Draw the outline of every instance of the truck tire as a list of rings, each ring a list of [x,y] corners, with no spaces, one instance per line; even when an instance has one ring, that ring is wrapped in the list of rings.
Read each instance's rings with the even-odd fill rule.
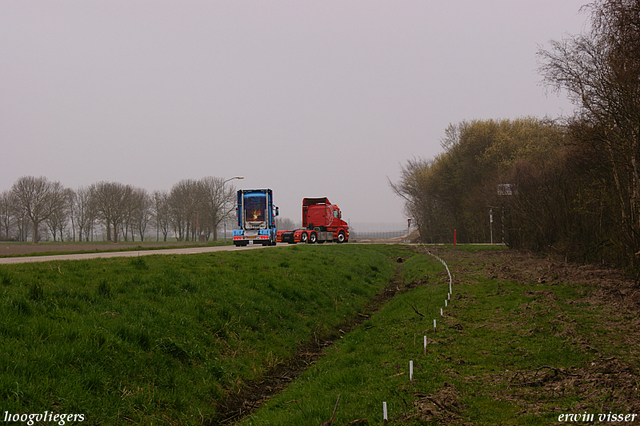
[[[345,234],[343,231],[340,231],[338,235],[337,242],[338,243],[344,243],[346,239]]]
[[[318,238],[316,233],[314,232],[313,231],[310,235],[309,239],[309,243],[312,244],[316,243]]]
[[[300,237],[300,242],[303,243],[307,243],[308,239],[308,234],[305,232],[303,232]]]

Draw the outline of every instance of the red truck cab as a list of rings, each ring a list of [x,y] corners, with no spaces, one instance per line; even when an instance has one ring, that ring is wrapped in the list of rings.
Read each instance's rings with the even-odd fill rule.
[[[300,242],[307,243],[322,243],[328,241],[334,241],[340,243],[349,241],[349,225],[342,219],[342,215],[338,205],[332,205],[326,196],[321,198],[304,198],[302,205],[302,229],[290,231],[277,231],[277,241],[283,242],[294,243]]]

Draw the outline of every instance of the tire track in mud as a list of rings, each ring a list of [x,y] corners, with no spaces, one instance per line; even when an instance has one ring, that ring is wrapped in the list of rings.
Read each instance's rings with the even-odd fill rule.
[[[359,312],[350,320],[342,323],[335,327],[326,335],[319,338],[314,335],[314,340],[299,347],[295,355],[290,359],[274,367],[263,376],[247,383],[238,393],[231,395],[224,401],[217,406],[218,419],[204,423],[208,425],[232,425],[248,416],[260,407],[269,398],[284,390],[286,386],[320,359],[324,354],[326,349],[332,346],[341,336],[346,334],[366,321],[389,301],[398,294],[409,291],[428,282],[428,280],[417,280],[407,283],[401,280],[400,275],[403,265],[404,259],[397,258],[398,265],[388,285],[379,293]]]

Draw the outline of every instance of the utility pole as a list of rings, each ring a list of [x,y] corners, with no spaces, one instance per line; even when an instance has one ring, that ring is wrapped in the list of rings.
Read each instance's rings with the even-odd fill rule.
[[[489,212],[490,222],[490,237],[491,245],[493,245],[493,225],[492,227],[493,221],[493,214],[492,209],[491,207]]]

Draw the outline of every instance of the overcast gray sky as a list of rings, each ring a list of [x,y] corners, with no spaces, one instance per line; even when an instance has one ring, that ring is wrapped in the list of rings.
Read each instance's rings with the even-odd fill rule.
[[[377,1],[373,0],[265,1],[133,1],[129,0],[81,1],[2,0],[0,6],[0,191],[8,189],[22,175],[41,175],[73,189],[106,179],[153,190],[168,189],[183,178],[246,176],[244,180],[231,182],[238,188],[272,188],[282,216],[300,221],[301,198],[325,196],[341,207],[345,218],[354,223],[406,223],[401,200],[390,190],[387,178],[397,182],[401,165],[413,157],[431,158],[441,151],[440,141],[448,124],[465,120],[569,115],[573,109],[564,96],[546,95],[537,72],[536,49],[549,46],[549,40],[584,31],[587,15],[578,11],[587,0],[519,0]]]

